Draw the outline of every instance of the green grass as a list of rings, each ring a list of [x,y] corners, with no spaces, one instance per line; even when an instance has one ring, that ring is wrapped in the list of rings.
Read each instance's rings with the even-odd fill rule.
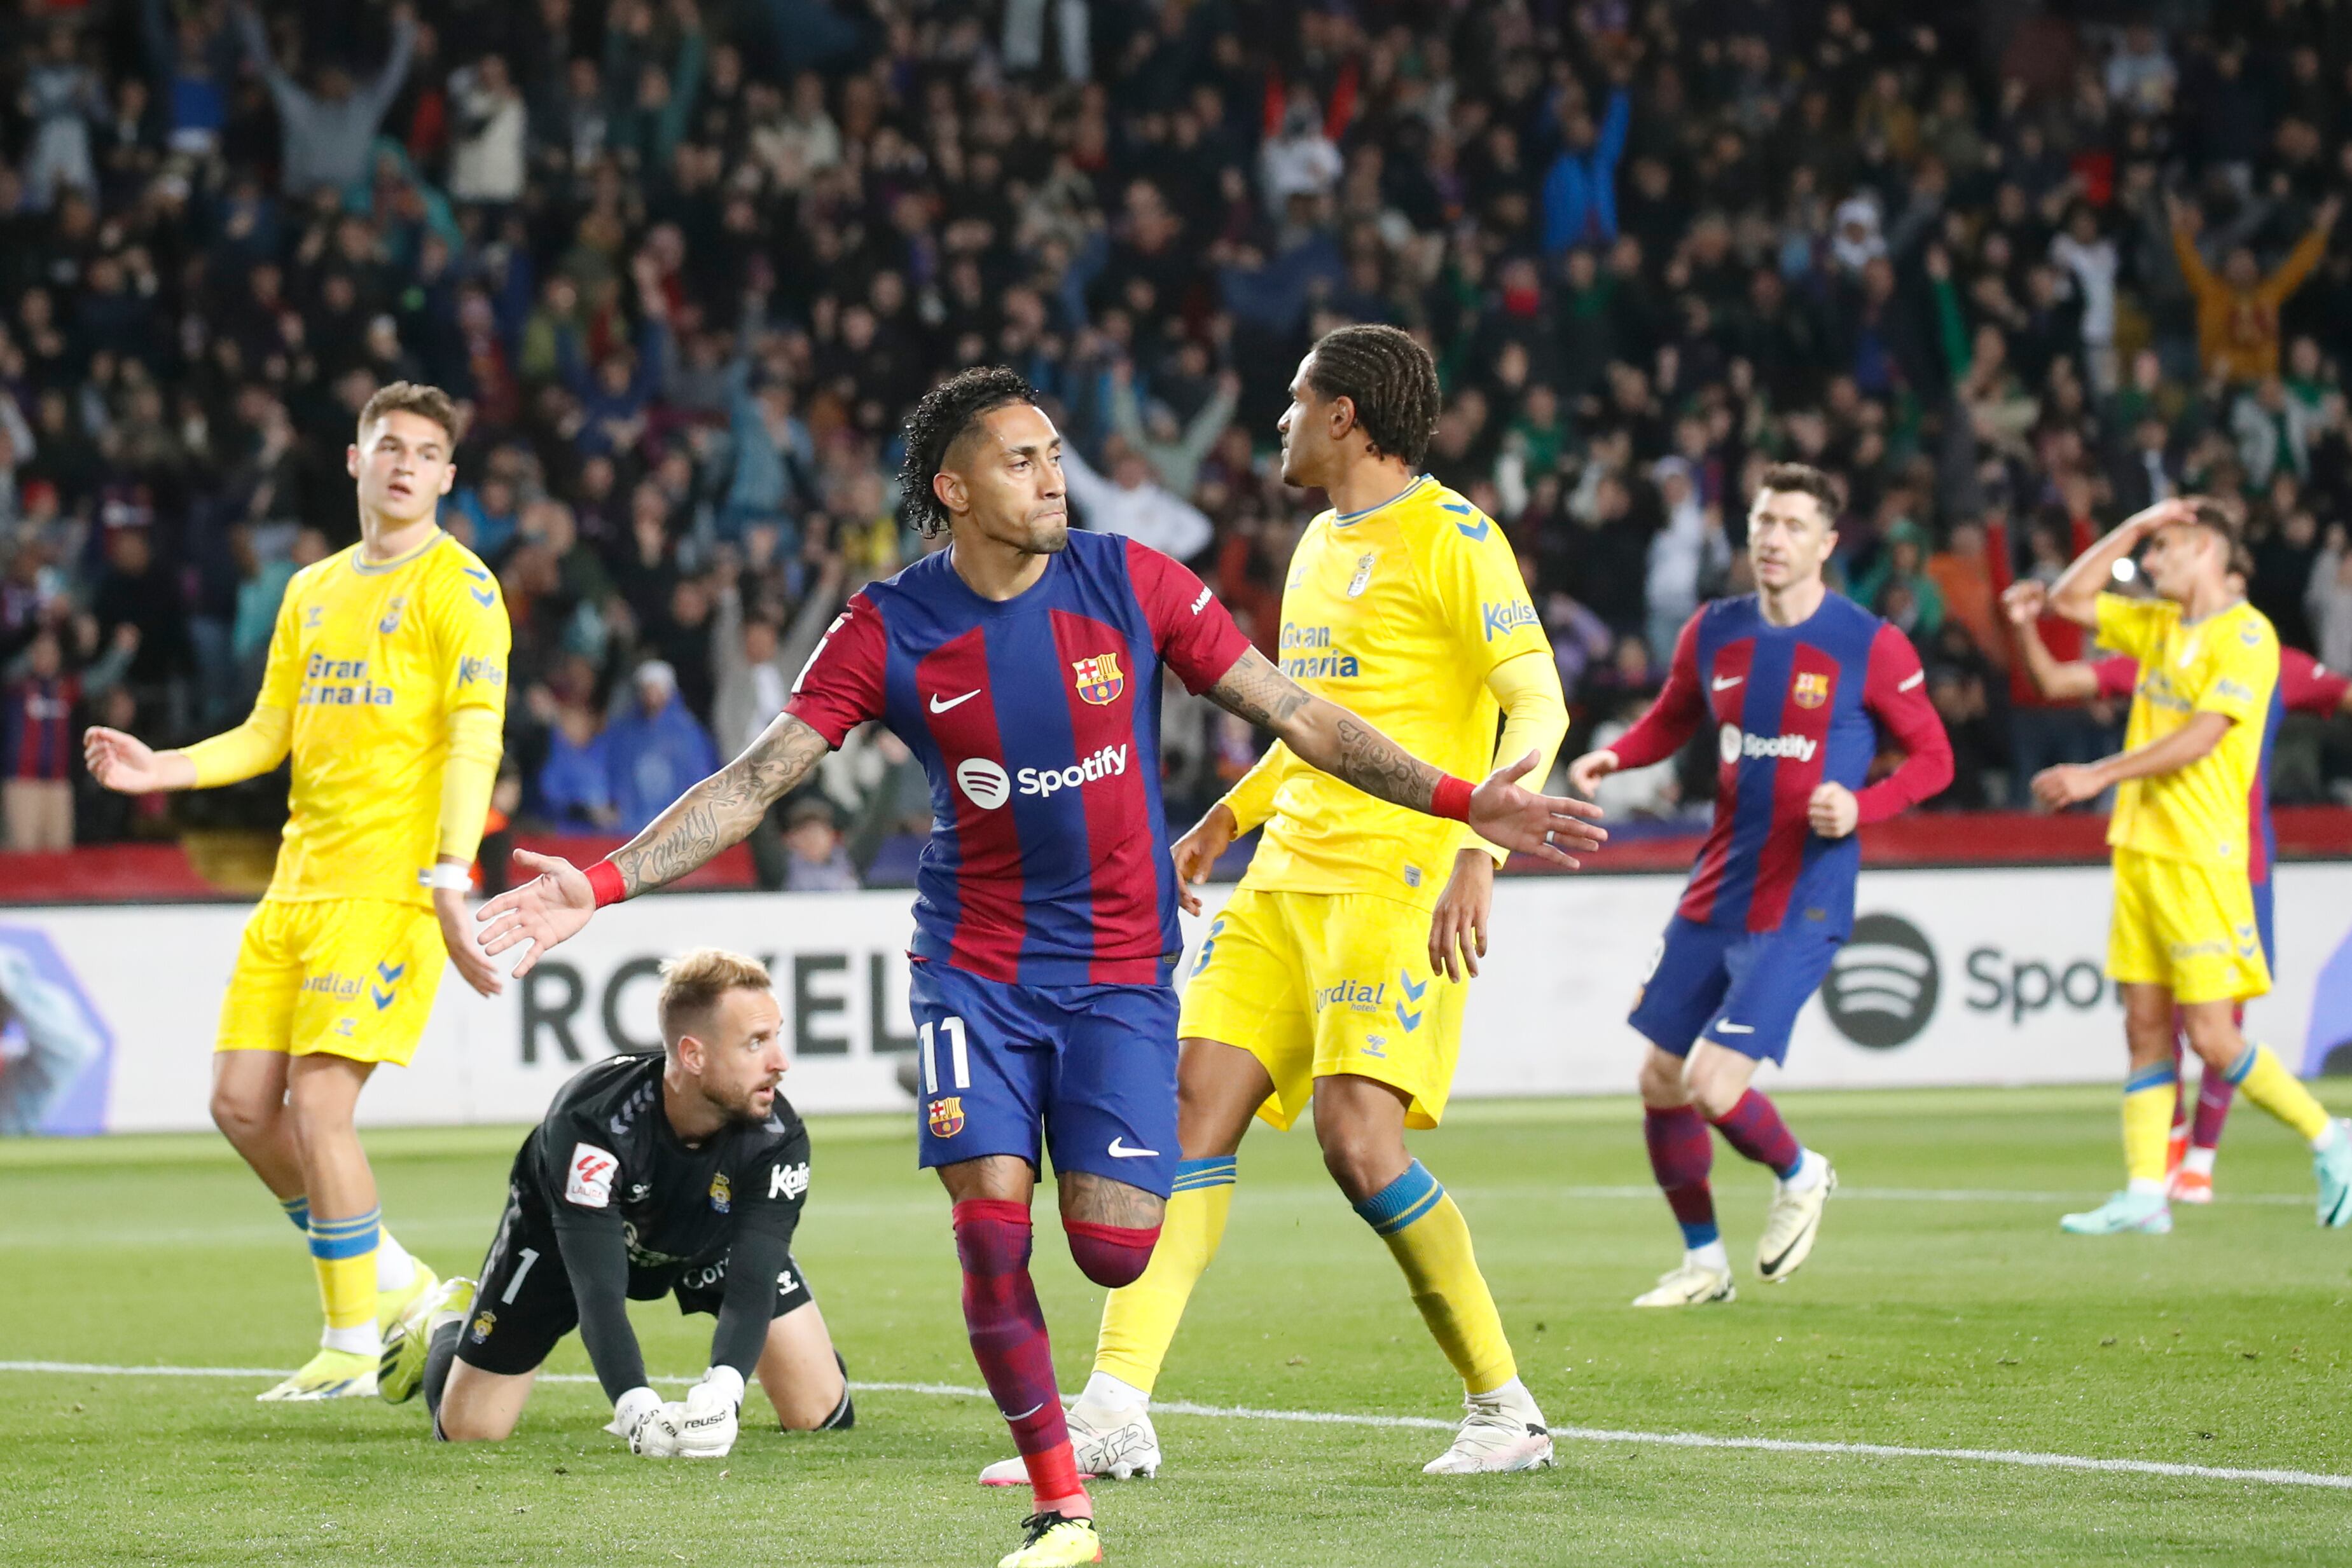
[[[1766,1180],[1726,1154],[1717,1184],[1744,1294],[1735,1306],[1652,1315],[1625,1305],[1678,1251],[1664,1206],[1647,1186],[1636,1113],[1625,1101],[1465,1104],[1415,1148],[1463,1203],[1529,1382],[1554,1422],[1593,1428],[2002,1449],[2352,1474],[2352,1236],[2314,1228],[2305,1151],[2249,1108],[2221,1156],[2222,1201],[2163,1239],[2063,1239],[2056,1214],[2112,1186],[2118,1163],[2112,1091],[1787,1095],[1790,1123],[1837,1159],[1845,1185],[1806,1271],[1783,1289],[1748,1282]],[[987,1564],[1012,1543],[1024,1497],[973,1486],[977,1468],[1010,1450],[984,1400],[871,1390],[852,1434],[792,1438],[755,1428],[756,1392],[735,1454],[717,1467],[635,1461],[597,1428],[607,1413],[592,1385],[543,1385],[511,1443],[461,1450],[426,1442],[422,1406],[257,1406],[250,1381],[0,1372],[16,1418],[0,1457],[0,1563]],[[2352,1493],[2241,1481],[2038,1469],[1939,1458],[1794,1454],[1565,1440],[1552,1472],[1463,1480],[1421,1476],[1443,1433],[1167,1415],[1163,1477],[1097,1490],[1110,1561],[1126,1564],[1863,1563],[2338,1563],[2352,1560]],[[125,1364],[289,1367],[315,1337],[315,1298],[301,1252],[268,1199],[215,1138],[146,1138],[0,1145],[0,1358]],[[1167,1364],[1161,1396],[1218,1405],[1449,1417],[1457,1396],[1382,1248],[1329,1187],[1307,1135],[1256,1133],[1246,1146],[1230,1232]],[[815,1181],[799,1251],[856,1378],[974,1385],[943,1198],[913,1167],[910,1126],[895,1117],[819,1120]],[[498,1210],[517,1128],[372,1134],[386,1212],[406,1244],[446,1274],[473,1269]],[[1084,1378],[1101,1294],[1077,1276],[1049,1221],[1037,1272],[1066,1389]],[[655,1303],[636,1319],[656,1372],[698,1373],[709,1323]],[[2065,1195],[1937,1201],[1874,1196],[1895,1188]],[[574,1340],[550,1370],[587,1369]]]

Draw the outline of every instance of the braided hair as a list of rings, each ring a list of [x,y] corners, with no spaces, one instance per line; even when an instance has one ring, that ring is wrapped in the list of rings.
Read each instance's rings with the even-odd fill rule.
[[[1366,432],[1373,455],[1396,458],[1416,470],[1424,458],[1438,419],[1442,399],[1435,367],[1428,351],[1408,333],[1391,326],[1358,324],[1337,328],[1316,342],[1307,381],[1326,399],[1346,396],[1352,402],[1358,424]]]
[[[953,445],[982,418],[1002,407],[1036,402],[1036,391],[1016,371],[1002,366],[969,367],[932,387],[918,402],[904,423],[905,449],[898,478],[908,517],[918,533],[930,538],[948,531],[950,517],[935,495],[933,483]]]

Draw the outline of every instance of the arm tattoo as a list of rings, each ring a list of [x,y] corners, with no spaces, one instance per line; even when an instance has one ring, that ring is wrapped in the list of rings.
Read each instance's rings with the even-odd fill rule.
[[[1229,670],[1205,695],[1221,707],[1257,726],[1277,731],[1314,698],[1252,647]]]
[[[696,869],[750,834],[772,803],[804,779],[830,747],[814,728],[791,715],[782,715],[737,758],[686,792],[637,836],[610,857],[630,895],[659,887]]]
[[[1306,691],[1254,649],[1245,653],[1206,695],[1227,711],[1279,735],[1301,758],[1384,801],[1426,811],[1441,775],[1351,713]]]

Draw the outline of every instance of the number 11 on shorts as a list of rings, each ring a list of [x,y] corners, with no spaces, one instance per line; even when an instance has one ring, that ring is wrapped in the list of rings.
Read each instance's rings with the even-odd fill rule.
[[[957,1092],[970,1089],[969,1060],[963,1019],[951,1014],[940,1020],[936,1031],[947,1039],[951,1081],[949,1087]],[[919,1030],[924,1093],[928,1096],[939,1093],[940,1087],[937,1067],[934,1025],[928,1021],[921,1024]]]

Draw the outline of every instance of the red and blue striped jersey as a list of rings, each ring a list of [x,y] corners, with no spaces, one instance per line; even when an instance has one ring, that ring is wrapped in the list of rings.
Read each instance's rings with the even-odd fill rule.
[[[1625,768],[1644,766],[1672,757],[1707,717],[1717,725],[1719,768],[1715,818],[1696,863],[1678,914],[1696,924],[1773,931],[1792,916],[1840,935],[1851,931],[1859,836],[1826,839],[1811,831],[1807,813],[1814,789],[1831,781],[1854,791],[1864,824],[1890,817],[1943,789],[1953,775],[1949,741],[1926,692],[1924,672],[1913,645],[1898,628],[1832,592],[1806,622],[1786,628],[1768,622],[1754,594],[1704,604],[1681,632],[1664,689],[1636,725],[1610,747]],[[1873,762],[1887,742],[1907,754],[1901,767],[1874,785],[1867,782]]]
[[[1000,981],[1031,984],[1163,983],[1181,945],[1160,793],[1160,670],[1165,664],[1196,694],[1216,684],[1250,646],[1246,638],[1201,580],[1171,558],[1120,537],[1074,530],[1036,584],[1008,601],[991,601],[967,586],[942,549],[856,594],[808,661],[786,708],[836,747],[856,723],[878,718],[919,757],[929,779],[935,822],[918,870],[913,955]]]
[[[2280,673],[2267,714],[2255,780],[2249,798],[2249,881],[2256,886],[2269,883],[2276,852],[2276,832],[2270,808],[2268,774],[2277,737],[2287,712],[2300,712],[2325,718],[2339,711],[2352,681],[2328,669],[2305,652],[2282,644],[2280,651]],[[2098,696],[2128,702],[2136,695],[2138,662],[2124,654],[2099,659],[2093,667],[2098,682]]]
[[[79,676],[60,675],[45,679],[28,676],[8,685],[0,696],[0,770],[6,778],[22,780],[64,780],[71,778],[75,747],[72,718],[82,692]]]

